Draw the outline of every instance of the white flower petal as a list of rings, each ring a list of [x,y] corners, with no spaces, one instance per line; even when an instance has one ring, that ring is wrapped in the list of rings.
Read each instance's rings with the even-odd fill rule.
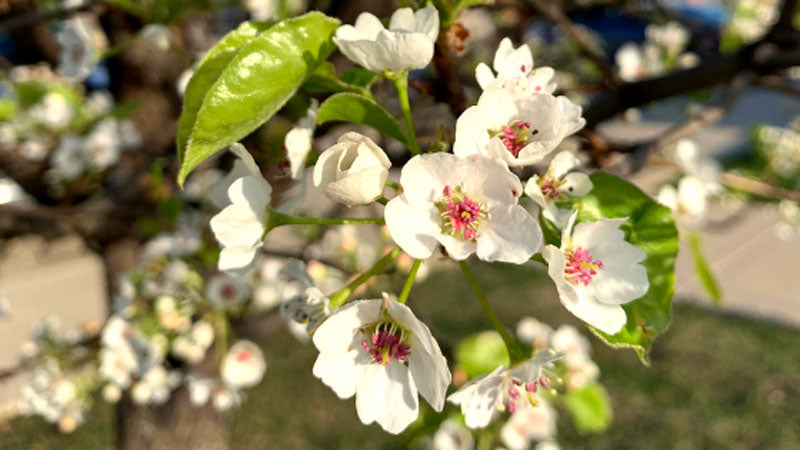
[[[477,256],[484,261],[498,261],[522,264],[528,261],[533,254],[537,252],[542,242],[542,232],[538,224],[524,208],[518,205],[510,205],[489,210],[489,216],[487,222],[481,225],[477,239]]]
[[[365,366],[358,383],[356,397],[356,407],[359,418],[365,425],[375,421],[386,431],[394,434],[398,434],[417,418],[419,408],[416,387],[407,367],[396,362],[385,365],[373,364]]]
[[[350,352],[354,334],[363,324],[377,320],[380,314],[381,300],[362,300],[348,303],[325,320],[318,328],[313,336],[313,341],[320,353],[341,354],[346,354]]]
[[[263,230],[263,225],[260,218],[256,214],[248,205],[235,204],[231,204],[210,219],[210,225],[213,232],[218,241],[225,247],[232,246],[252,246],[260,241]]]
[[[589,193],[593,189],[593,185],[587,174],[576,172],[568,174],[564,177],[565,184],[561,186],[561,190],[572,196],[583,196]]]
[[[491,82],[495,80],[495,76],[489,66],[484,63],[479,63],[475,70],[476,79],[479,85],[482,89],[486,89],[491,83]]]
[[[405,194],[401,194],[388,202],[384,211],[386,225],[393,240],[398,245],[409,255],[417,259],[425,259],[431,256],[438,244],[435,235],[439,233],[438,210],[432,205],[416,207],[408,203]]]

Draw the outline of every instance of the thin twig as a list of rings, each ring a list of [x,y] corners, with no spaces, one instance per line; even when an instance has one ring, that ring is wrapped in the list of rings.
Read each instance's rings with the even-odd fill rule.
[[[630,146],[626,149],[615,148],[618,152],[630,153],[623,163],[612,169],[614,171],[629,174],[639,171],[645,164],[651,155],[661,149],[676,142],[680,139],[691,135],[700,129],[715,123],[725,117],[742,93],[751,85],[754,78],[753,74],[745,73],[736,78],[729,87],[721,96],[720,101],[715,104],[707,106],[697,113],[693,114],[685,120],[670,127],[654,139],[635,145]]]
[[[0,32],[6,32],[30,26],[43,21],[47,21],[67,17],[73,14],[88,10],[97,2],[90,1],[76,6],[66,7],[51,11],[42,12],[37,10],[8,18],[0,21]]]
[[[775,75],[767,75],[759,78],[752,84],[777,91],[794,95],[800,95],[800,86],[792,85],[786,78]]]
[[[796,202],[800,202],[800,191],[789,190],[774,186],[758,180],[733,173],[727,172],[721,175],[720,180],[723,185],[730,188],[743,191],[767,198],[788,200]]]
[[[604,75],[607,80],[613,85],[619,84],[620,80],[618,75],[607,59],[605,55],[593,48],[586,36],[578,31],[575,25],[564,12],[561,8],[558,3],[552,0],[529,0],[537,11],[557,24],[578,47],[582,54],[591,60]]]

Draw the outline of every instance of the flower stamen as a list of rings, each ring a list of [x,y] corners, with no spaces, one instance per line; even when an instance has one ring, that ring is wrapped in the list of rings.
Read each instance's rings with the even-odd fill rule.
[[[566,279],[574,284],[582,284],[586,286],[591,282],[593,276],[597,274],[597,270],[603,268],[603,262],[599,260],[592,260],[588,252],[584,248],[578,247],[573,251],[566,253],[566,262],[565,275]]]
[[[461,191],[460,187],[453,188],[449,185],[444,187],[443,192],[443,197],[437,202],[442,220],[442,231],[447,234],[454,235],[461,233],[466,240],[474,241],[477,237],[477,231],[481,221],[486,215],[481,204],[471,198]]]

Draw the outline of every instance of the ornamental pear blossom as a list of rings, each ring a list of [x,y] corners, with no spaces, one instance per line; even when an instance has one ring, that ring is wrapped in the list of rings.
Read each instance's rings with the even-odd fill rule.
[[[535,220],[524,208],[517,204],[522,188],[520,181],[502,162],[478,155],[462,158],[445,152],[415,156],[402,169],[400,180],[404,193],[389,201],[385,209],[386,224],[393,240],[407,253],[414,258],[423,259],[430,257],[439,244],[443,245],[449,256],[461,261],[474,252],[481,260],[509,262],[519,264],[526,262],[538,250],[542,240],[542,232]]]
[[[316,127],[316,120],[319,104],[317,99],[311,99],[311,103],[305,116],[299,120],[291,130],[286,135],[284,139],[284,145],[289,163],[291,178],[297,180],[304,172],[305,164],[307,156],[312,148],[312,140],[314,131]]]
[[[357,18],[354,26],[344,25],[339,27],[333,40],[341,52],[352,61],[371,71],[378,73],[388,70],[397,72],[413,69],[421,69],[428,65],[433,56],[435,43],[439,32],[439,15],[437,10],[432,4],[415,12],[410,8],[402,8],[395,11],[390,20],[389,28],[387,30],[377,17],[367,12],[362,12]]]
[[[525,450],[530,448],[531,441],[540,442],[552,442],[556,434],[557,414],[554,408],[544,401],[537,399],[537,405],[533,406],[528,402],[521,402],[521,406],[513,413],[501,429],[500,437],[507,450]]]
[[[556,83],[552,81],[556,71],[549,67],[541,67],[535,70],[533,68],[533,59],[530,49],[526,43],[514,50],[510,39],[505,37],[500,43],[494,57],[493,66],[498,77],[485,63],[481,63],[475,68],[476,79],[481,88],[485,89],[498,78],[507,80],[519,78],[524,80],[530,85],[531,93],[543,93],[552,94],[557,88]]]
[[[563,360],[567,370],[566,383],[567,390],[571,391],[580,389],[590,382],[596,380],[599,375],[599,369],[597,365],[591,358],[591,349],[589,341],[585,336],[581,335],[575,327],[565,324],[560,326],[550,337],[550,344],[553,349],[564,353]]]
[[[250,387],[254,386],[260,382],[266,369],[266,363],[263,357],[263,354],[258,346],[250,341],[244,340],[239,340],[231,347],[222,362],[220,370],[220,375],[223,381],[228,388],[235,389]]]
[[[334,390],[341,399],[356,396],[356,407],[359,419],[365,424],[376,422],[386,431],[397,435],[417,418],[419,410],[417,392],[439,413],[444,405],[446,390],[452,379],[445,358],[426,325],[417,319],[407,306],[389,298],[385,293],[383,299],[361,300],[348,303],[322,323],[313,336],[313,341],[320,353],[313,366],[313,374]]]
[[[134,403],[141,405],[148,404],[153,404],[158,405],[166,403],[172,391],[180,385],[181,381],[181,374],[177,371],[168,371],[161,365],[156,365],[151,368],[143,375],[141,379],[132,386],[131,391],[131,397]]]
[[[170,29],[166,26],[162,24],[151,23],[146,25],[139,31],[138,36],[145,44],[155,51],[164,52],[168,51],[170,47],[172,38]]]
[[[87,136],[85,142],[90,167],[100,170],[105,169],[116,163],[119,159],[121,150],[118,124],[116,120],[112,118],[107,118],[98,123]]]
[[[248,282],[242,277],[229,274],[224,272],[215,275],[210,278],[206,286],[206,297],[213,306],[223,309],[236,309],[240,307],[247,301],[250,296],[250,290]]]
[[[675,21],[670,21],[663,25],[651,24],[645,28],[645,35],[647,40],[660,47],[666,52],[666,57],[670,59],[674,59],[685,49],[690,37],[689,33],[682,25]]]
[[[555,353],[548,349],[540,352],[530,359],[512,368],[506,368],[503,364],[490,373],[483,375],[471,380],[456,392],[447,397],[450,402],[460,406],[466,425],[470,428],[482,428],[487,426],[497,412],[507,409],[513,414],[521,404],[526,402],[535,407],[539,402],[535,395],[540,387],[547,387],[550,378],[543,374],[543,369],[548,369],[553,361],[558,359],[563,355]]]
[[[186,383],[189,394],[189,399],[191,404],[196,407],[200,407],[206,405],[210,399],[214,383],[212,378],[192,373],[191,373],[186,376]]]
[[[189,332],[178,336],[172,343],[171,352],[176,356],[186,361],[191,364],[199,363],[205,356],[207,350],[213,341],[214,337],[214,330],[212,325],[202,320],[195,323]]]
[[[477,104],[467,109],[457,120],[455,140],[453,151],[458,157],[479,154],[504,161],[511,166],[522,166],[537,163],[556,148],[566,137],[576,132],[585,125],[585,120],[581,117],[582,108],[563,96],[556,97],[548,94],[530,95],[521,95],[513,81],[497,79],[481,95]]]
[[[212,404],[215,410],[222,412],[228,411],[234,406],[239,405],[242,401],[242,396],[238,389],[217,388],[212,395]]]
[[[707,207],[707,197],[709,194],[704,183],[698,178],[688,174],[680,179],[677,189],[670,185],[663,186],[659,191],[657,197],[658,202],[670,208],[676,216],[691,219],[697,219],[703,216]]]
[[[63,27],[56,35],[60,48],[60,54],[58,70],[67,77],[74,83],[81,82],[85,79],[96,65],[98,56],[98,50],[92,37],[90,29],[82,19],[78,18],[73,18],[63,22]]]
[[[571,208],[558,208],[557,203],[569,200],[569,197],[576,197],[586,195],[594,186],[586,174],[578,172],[569,172],[574,168],[578,166],[580,161],[575,154],[569,151],[562,151],[554,157],[544,176],[533,175],[525,185],[525,193],[537,203],[542,209],[543,216],[561,230],[566,226],[571,214]]]
[[[314,168],[313,175],[314,186],[322,190],[331,200],[343,203],[349,206],[353,206],[370,203],[382,195],[391,163],[382,149],[369,138],[356,132],[348,132],[341,136],[336,144],[322,152]]]
[[[54,130],[62,130],[67,127],[75,115],[73,107],[61,92],[49,92],[36,104],[30,108],[29,113],[32,120],[43,125],[49,129]]]
[[[233,181],[227,189],[228,198],[231,203],[210,220],[210,226],[215,236],[222,246],[218,266],[221,271],[247,271],[254,261],[257,250],[261,245],[267,214],[266,210],[271,200],[271,186],[264,178],[252,157],[241,144],[235,143],[229,147],[241,160],[246,173]]]
[[[617,51],[615,55],[615,60],[620,78],[624,81],[633,82],[645,78],[649,75],[653,75],[661,73],[664,69],[658,53],[658,48],[651,44],[646,43],[641,48],[635,43],[630,42],[621,46]]]
[[[78,136],[69,134],[63,137],[51,156],[51,164],[57,177],[65,181],[72,181],[80,177],[87,167],[86,146],[84,139]]]
[[[543,323],[532,317],[524,317],[517,323],[516,334],[519,340],[531,345],[533,349],[537,351],[548,347],[551,334],[553,333],[553,329],[548,325]]]
[[[474,450],[475,446],[474,438],[469,430],[461,423],[457,420],[449,418],[442,422],[438,429],[433,436],[432,440],[426,448],[430,450]]]
[[[641,263],[647,255],[643,250],[625,241],[625,233],[619,228],[628,218],[606,219],[574,225],[577,215],[576,211],[562,234],[561,248],[548,244],[541,252],[549,264],[548,273],[555,283],[562,304],[575,316],[607,334],[614,334],[621,330],[627,319],[626,314],[621,305],[631,302],[647,293],[649,285],[646,269]]]
[[[303,292],[292,297],[281,304],[279,310],[282,317],[287,320],[290,332],[297,338],[306,343],[309,335],[331,314],[330,299],[319,290],[316,285],[311,285],[305,288]]]

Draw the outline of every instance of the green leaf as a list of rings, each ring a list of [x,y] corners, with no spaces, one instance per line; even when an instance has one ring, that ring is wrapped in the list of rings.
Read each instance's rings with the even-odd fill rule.
[[[406,144],[407,140],[400,126],[393,116],[384,108],[373,100],[362,95],[353,93],[339,93],[328,98],[321,104],[317,116],[317,123],[321,124],[332,121],[347,121],[367,125],[386,135]]]
[[[627,322],[621,331],[612,336],[590,327],[596,334],[611,346],[633,348],[645,365],[649,364],[648,352],[655,337],[666,329],[671,317],[671,307],[674,290],[674,264],[678,249],[678,234],[671,211],[666,207],[657,203],[634,185],[610,174],[599,172],[590,176],[594,187],[590,193],[576,201],[579,222],[595,221],[601,218],[630,218],[621,227],[630,243],[642,249],[648,255],[643,263],[646,269],[650,285],[648,292],[642,297],[622,306],[627,314]]]
[[[563,396],[563,401],[565,406],[572,416],[577,429],[581,433],[594,433],[602,431],[606,429],[612,420],[612,411],[609,397],[605,389],[597,383],[593,383],[581,389],[581,390],[569,392]]]
[[[339,24],[338,20],[317,12],[311,12],[302,16],[280,22],[248,41],[230,61],[204,96],[189,137],[178,178],[181,185],[191,170],[219,150],[249,134],[276,113],[295,93],[309,74],[313,72],[319,62],[326,59],[333,49],[332,36]]]
[[[12,119],[16,116],[17,112],[17,103],[13,99],[5,98],[0,98],[0,121],[7,121]]]
[[[196,121],[198,112],[207,93],[242,47],[254,39],[257,35],[270,27],[274,23],[243,22],[240,26],[226,35],[215,45],[210,49],[199,63],[193,75],[187,85],[184,93],[182,113],[178,123],[177,138],[178,160],[182,163],[184,153],[193,127]]]
[[[486,331],[470,335],[459,343],[456,349],[455,354],[456,363],[464,370],[469,379],[479,375],[491,372],[500,365],[509,366],[510,360],[506,346],[501,336],[495,331]]]
[[[341,75],[341,81],[353,85],[369,88],[379,79],[379,75],[366,69],[358,68],[354,68],[346,71]]]
[[[702,239],[700,235],[694,232],[689,232],[689,245],[692,255],[695,271],[698,278],[705,289],[710,296],[715,306],[721,306],[722,302],[722,295],[718,284],[703,252],[702,245]]]
[[[543,233],[545,245],[553,245],[557,247],[561,247],[561,231],[551,222],[545,218],[541,209],[539,215],[539,220]]]

